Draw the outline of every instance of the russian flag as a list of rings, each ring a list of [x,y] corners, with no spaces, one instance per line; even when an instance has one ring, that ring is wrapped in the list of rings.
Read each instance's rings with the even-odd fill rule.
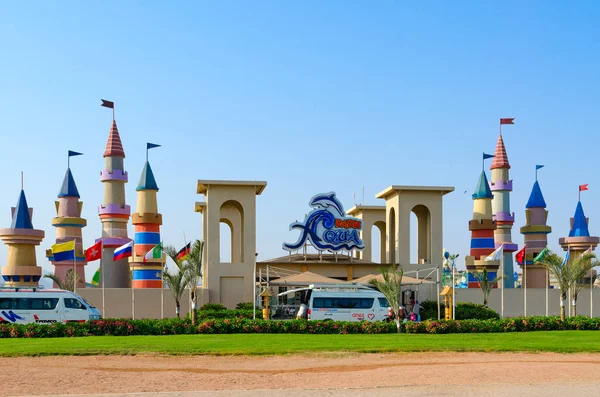
[[[117,261],[132,256],[133,248],[133,241],[130,241],[130,242],[126,244],[115,249],[114,254],[114,259],[112,260]]]

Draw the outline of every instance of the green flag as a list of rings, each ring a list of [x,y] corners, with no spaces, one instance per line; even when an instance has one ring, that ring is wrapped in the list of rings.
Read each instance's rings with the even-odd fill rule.
[[[539,262],[544,260],[547,255],[548,251],[546,246],[534,259],[533,261],[534,263]]]
[[[99,283],[100,273],[100,269],[98,269],[93,276],[92,281],[91,279],[91,284],[97,286]]]

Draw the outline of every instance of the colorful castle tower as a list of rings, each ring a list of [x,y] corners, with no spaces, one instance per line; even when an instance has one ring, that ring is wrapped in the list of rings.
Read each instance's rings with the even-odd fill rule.
[[[512,180],[509,179],[509,173],[510,167],[502,136],[500,133],[496,146],[493,160],[490,168],[492,173],[491,178],[491,189],[493,193],[492,207],[493,211],[493,218],[496,222],[497,227],[494,233],[495,247],[503,246],[503,264],[504,272],[503,276],[504,288],[514,288],[513,252],[517,251],[518,247],[512,240],[511,233],[514,222],[514,213],[510,213],[510,193],[512,190]]]
[[[33,209],[28,207],[24,191],[21,190],[17,206],[12,208],[12,223],[10,228],[6,228],[0,229],[0,237],[8,247],[8,257],[6,266],[2,267],[2,276],[6,287],[17,288],[33,287],[34,288],[38,287],[42,269],[37,265],[36,258],[36,245],[39,245],[45,236],[45,231],[34,229],[32,223]]]
[[[80,196],[70,168],[67,168],[63,182],[55,205],[57,213],[57,217],[53,218],[52,224],[56,229],[56,243],[63,243],[75,240],[76,272],[79,277],[78,288],[85,288],[85,265],[87,264],[83,250],[82,232],[82,228],[87,225],[86,219],[81,218],[83,202],[79,200]],[[54,274],[64,280],[68,271],[72,269],[74,264],[72,260],[64,261],[55,261],[51,250],[47,250],[46,255],[51,262],[55,267]]]
[[[486,267],[490,279],[495,278],[500,264],[500,260],[494,261],[484,261],[485,257],[492,253],[495,249],[494,232],[496,229],[496,222],[493,218],[492,209],[492,201],[493,197],[485,172],[482,170],[479,180],[474,193],[472,197],[474,201],[473,218],[469,223],[469,229],[471,232],[471,238],[470,255],[465,258],[465,262],[467,271],[479,271]],[[477,288],[479,283],[475,277],[469,273],[468,288]]]
[[[132,275],[133,288],[162,288],[162,274],[164,263],[166,263],[166,255],[161,250],[161,258],[156,258],[148,259],[144,262],[145,255],[157,245],[161,243],[160,230],[162,223],[162,215],[158,213],[157,198],[158,187],[149,162],[146,161],[136,190],[138,195],[137,200],[137,210],[132,217],[132,222],[135,227],[134,242],[134,251],[133,256],[129,258]]]
[[[520,232],[524,235],[525,251],[525,264],[527,273],[525,279],[526,288],[545,288],[547,282],[546,271],[544,267],[540,265],[533,265],[533,259],[548,245],[547,236],[551,231],[551,227],[547,225],[548,212],[546,209],[546,203],[542,194],[538,181],[536,180],[534,184],[528,201],[526,205],[526,225],[520,228]],[[522,272],[524,266],[521,264]]]
[[[583,252],[590,248],[594,250],[600,242],[600,238],[598,237],[590,236],[588,227],[589,223],[589,219],[585,216],[581,201],[578,201],[574,216],[574,217],[570,219],[571,229],[568,237],[559,238],[559,243],[564,250],[568,252],[570,261],[581,256]]]
[[[103,249],[101,264],[104,268],[103,273],[104,279],[99,281],[107,288],[130,288],[130,275],[127,257],[114,262],[113,258],[115,249],[131,241],[128,237],[127,226],[130,215],[130,206],[126,204],[125,193],[125,184],[128,180],[128,175],[124,168],[124,161],[125,155],[115,120],[113,119],[104,153],[105,168],[101,173],[100,179],[104,187],[104,197],[103,204],[99,206],[99,216],[101,220],[103,229],[101,239],[96,239],[96,243],[102,239]]]

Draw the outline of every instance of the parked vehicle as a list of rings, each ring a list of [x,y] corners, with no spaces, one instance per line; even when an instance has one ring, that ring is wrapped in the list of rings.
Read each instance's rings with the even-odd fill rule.
[[[389,303],[383,294],[378,291],[368,287],[350,284],[327,284],[317,285],[313,284],[305,288],[291,290],[280,293],[279,296],[293,293],[301,292],[302,300],[297,318],[305,318],[311,320],[359,321],[384,321],[388,316]]]
[[[56,289],[40,290],[21,289],[17,291],[14,289],[0,289],[0,322],[17,323],[21,324],[34,323],[47,324],[59,322],[82,322],[101,319],[101,313],[92,305],[80,296],[69,291]]]

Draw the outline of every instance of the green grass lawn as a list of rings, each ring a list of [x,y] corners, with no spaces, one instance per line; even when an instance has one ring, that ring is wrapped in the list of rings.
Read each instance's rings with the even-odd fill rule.
[[[129,355],[149,353],[180,355],[206,354],[211,355],[260,355],[337,352],[421,352],[425,351],[486,352],[513,352],[517,351],[570,353],[575,352],[600,352],[600,331],[553,331],[547,332],[477,334],[424,335],[418,334],[348,335],[261,334],[196,335],[154,336],[113,336],[66,338],[0,339],[0,356],[77,355]]]

